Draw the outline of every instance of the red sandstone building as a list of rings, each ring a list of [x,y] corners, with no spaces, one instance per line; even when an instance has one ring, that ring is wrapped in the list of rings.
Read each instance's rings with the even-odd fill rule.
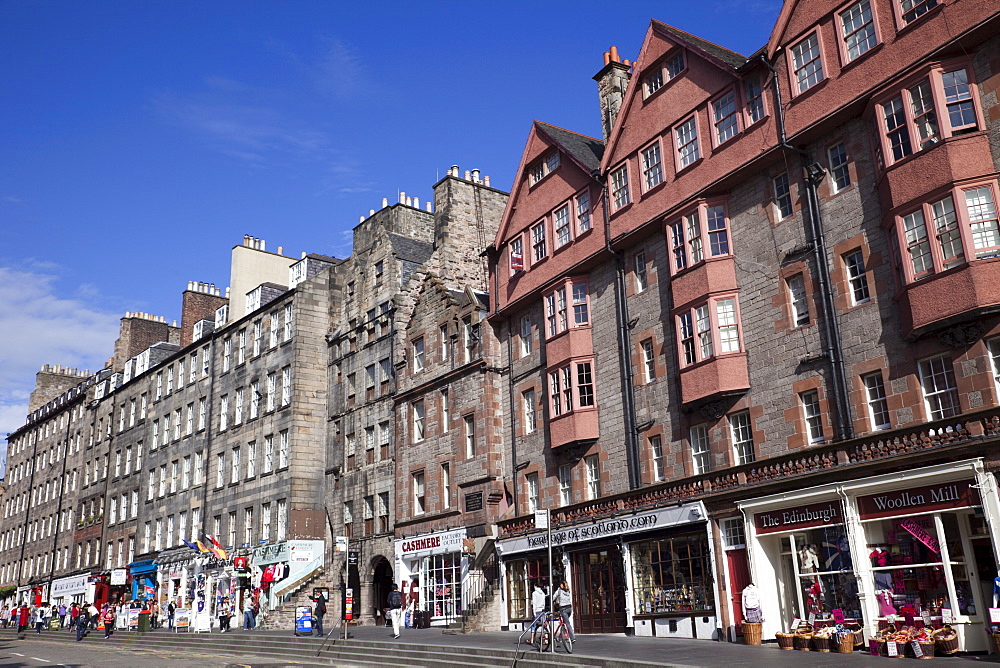
[[[578,632],[626,631],[642,635],[734,638],[739,632],[741,590],[752,581],[761,589],[767,639],[799,618],[831,619],[836,609],[871,633],[906,606],[957,627],[964,650],[984,649],[1000,545],[996,444],[1000,415],[1000,233],[997,217],[1000,109],[1000,12],[985,1],[861,0],[839,4],[787,1],[765,47],[749,57],[653,20],[635,62],[621,61],[613,49],[598,76],[605,137],[600,141],[538,122],[533,125],[491,255],[491,320],[508,355],[515,518],[499,523],[506,625],[519,629],[528,621],[530,580],[548,576],[545,534],[534,530],[533,510],[553,509],[554,572],[571,583]]]

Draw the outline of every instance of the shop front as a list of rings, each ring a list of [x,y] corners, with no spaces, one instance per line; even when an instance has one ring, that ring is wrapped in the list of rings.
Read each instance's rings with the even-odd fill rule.
[[[156,599],[158,587],[158,569],[154,560],[143,560],[130,563],[128,567],[128,572],[131,576],[131,600],[137,600],[152,601]],[[115,583],[115,587],[124,586],[125,582],[120,585]]]
[[[154,560],[158,570],[160,583],[159,596],[159,603],[162,609],[167,607],[168,603],[173,602],[176,608],[189,609],[193,598],[193,578],[196,562],[201,553],[194,551],[189,548],[177,548],[161,552]]]
[[[983,471],[981,459],[961,462],[819,486],[738,504],[747,516],[752,577],[760,593],[765,639],[789,628],[795,618],[827,624],[841,618],[860,627],[870,636],[892,621],[937,627],[947,624],[958,630],[962,650],[975,651],[987,649],[988,608],[994,607],[993,583],[997,573],[996,540],[998,511],[995,478]]]
[[[468,574],[468,559],[462,548],[466,545],[466,530],[462,529],[428,533],[394,541],[396,568],[396,575],[405,598],[407,613],[426,613],[430,625],[445,625],[461,617],[462,611],[462,595],[463,583]]]
[[[707,514],[702,503],[691,503],[577,524],[552,531],[553,583],[568,582],[573,596],[573,622],[576,633],[634,633],[639,636],[714,638],[718,634],[714,595],[712,546],[706,520]],[[531,622],[530,597],[534,581],[548,587],[548,546],[545,531],[501,540],[497,549],[501,556],[507,627],[520,632]]]

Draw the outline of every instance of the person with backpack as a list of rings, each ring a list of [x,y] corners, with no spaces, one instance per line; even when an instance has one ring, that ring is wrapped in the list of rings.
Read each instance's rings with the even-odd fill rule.
[[[390,616],[393,628],[393,638],[397,640],[400,636],[400,624],[402,612],[402,595],[397,584],[393,584],[392,590],[388,596],[388,606],[390,609]]]
[[[323,626],[323,618],[327,611],[326,599],[321,591],[316,597],[310,597],[310,600],[315,603],[313,616],[315,621],[316,635],[321,637],[324,635]]]

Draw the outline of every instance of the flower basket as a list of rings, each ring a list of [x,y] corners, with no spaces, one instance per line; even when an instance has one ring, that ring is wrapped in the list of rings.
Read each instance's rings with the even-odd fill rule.
[[[831,649],[832,642],[830,637],[823,637],[814,635],[812,641],[816,652],[829,653]]]
[[[836,651],[839,653],[845,653],[849,654],[854,652],[855,648],[855,633],[851,632],[847,632],[835,636],[836,644]]]
[[[743,622],[743,627],[744,641],[746,645],[762,645],[762,623]]]
[[[795,633],[793,639],[794,649],[800,651],[811,651],[811,646],[813,637],[813,633]]]
[[[778,644],[780,650],[790,650],[794,649],[794,642],[795,634],[791,633],[783,633],[779,632],[775,634]]]
[[[935,654],[936,642],[918,642],[922,653],[921,659],[930,659],[934,658]]]
[[[933,632],[937,651],[942,654],[948,656],[953,655],[959,651],[958,634],[949,626],[947,625]]]
[[[987,630],[987,634],[989,635],[991,643],[992,653],[996,655],[1000,655],[1000,633],[993,633]]]

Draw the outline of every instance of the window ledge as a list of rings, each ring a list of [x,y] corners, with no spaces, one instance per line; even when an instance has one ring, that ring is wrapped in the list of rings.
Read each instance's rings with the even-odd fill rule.
[[[942,11],[945,3],[939,0],[939,4],[929,10],[922,15],[907,23],[903,23],[903,16],[896,16],[897,29],[896,31],[897,37],[910,31],[921,25],[932,16],[941,11]]]
[[[872,47],[864,53],[856,57],[852,60],[841,63],[841,73],[854,68],[857,64],[862,62],[869,58],[873,54],[879,52],[884,46],[885,42],[880,42]]]
[[[825,87],[831,79],[828,73],[824,73],[824,79],[818,82],[804,91],[793,93],[791,100],[792,102],[796,102],[803,98],[807,97],[813,94],[817,91]],[[797,82],[792,82],[794,86]]]
[[[701,156],[689,164],[682,167],[678,167],[675,173],[675,180],[682,175],[687,173],[692,170],[704,161],[704,156]]]

